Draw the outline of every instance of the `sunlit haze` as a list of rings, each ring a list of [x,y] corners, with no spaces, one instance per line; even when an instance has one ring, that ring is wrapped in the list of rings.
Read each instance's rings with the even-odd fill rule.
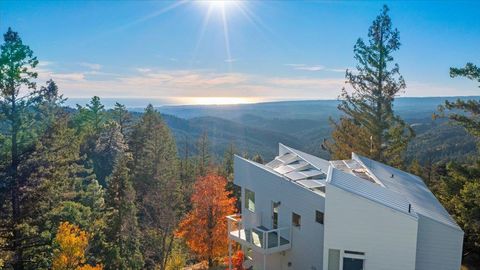
[[[345,70],[354,68],[353,47],[359,37],[366,38],[368,28],[384,3],[375,1],[354,2],[328,1],[313,2],[283,1],[211,1],[83,1],[0,1],[0,30],[4,33],[9,26],[20,33],[25,43],[33,49],[40,62],[38,69],[40,83],[52,78],[58,83],[62,93],[71,98],[86,98],[97,95],[103,98],[146,99],[152,98],[173,100],[181,104],[227,104],[277,100],[336,99],[344,84]],[[449,68],[480,58],[480,21],[478,17],[480,2],[432,2],[428,1],[412,2],[387,1],[394,26],[399,29],[402,47],[393,55],[408,86],[402,96],[447,96],[476,95],[478,88],[470,81],[449,77]]]

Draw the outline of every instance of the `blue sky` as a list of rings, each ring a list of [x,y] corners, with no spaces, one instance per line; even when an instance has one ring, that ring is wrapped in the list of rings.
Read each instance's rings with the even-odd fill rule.
[[[408,87],[401,96],[429,96],[478,95],[478,89],[473,82],[462,79],[451,79],[448,74],[449,66],[462,66],[469,61],[480,64],[480,1],[365,2],[309,1],[262,1],[226,3],[224,18],[221,7],[212,7],[208,22],[206,18],[211,2],[81,1],[0,1],[0,30],[4,33],[9,26],[20,33],[25,43],[30,45],[41,62],[39,68],[40,80],[55,79],[67,97],[89,97],[93,95],[104,97],[161,99],[179,103],[235,102],[302,99],[331,99],[337,97],[343,85],[345,68],[354,67],[353,46],[358,37],[365,38],[370,24],[385,2],[389,5],[394,26],[400,30],[402,46],[395,56]]]

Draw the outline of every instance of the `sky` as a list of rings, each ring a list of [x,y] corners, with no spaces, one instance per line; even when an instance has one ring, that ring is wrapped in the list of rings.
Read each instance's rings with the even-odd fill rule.
[[[282,100],[336,99],[344,85],[345,69],[354,69],[353,46],[358,38],[367,38],[368,28],[385,3],[389,6],[393,24],[400,31],[401,49],[393,54],[408,87],[399,96],[458,96],[479,95],[479,89],[475,83],[466,79],[449,77],[449,68],[462,66],[469,61],[480,65],[480,1],[396,1],[392,2],[364,1],[168,1],[4,1],[0,2],[0,31],[4,32],[11,26],[33,50],[40,62],[38,69],[40,85],[50,78],[55,80],[66,98],[88,98],[95,95],[105,98],[138,99],[177,104],[204,104],[243,103]]]

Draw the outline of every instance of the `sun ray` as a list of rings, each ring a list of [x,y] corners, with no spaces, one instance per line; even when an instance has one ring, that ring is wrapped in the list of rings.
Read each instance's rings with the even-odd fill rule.
[[[228,23],[225,8],[226,7],[222,6],[222,18],[224,34],[225,46],[226,51],[227,55],[227,59],[231,60],[232,58],[230,48],[229,32],[228,25]],[[229,67],[229,71],[231,71],[232,61],[228,61],[227,63]]]
[[[189,2],[186,0],[179,0],[181,1],[176,1],[173,3],[161,9],[142,17],[134,21],[119,27],[113,30],[113,32],[120,31],[144,22],[159,16],[178,7],[187,3]]]
[[[195,62],[200,45],[200,44],[203,39],[208,23],[209,23],[213,7],[211,6],[209,6],[206,14],[203,20],[199,35],[193,52],[192,57],[190,64],[190,67],[192,67],[194,62]]]

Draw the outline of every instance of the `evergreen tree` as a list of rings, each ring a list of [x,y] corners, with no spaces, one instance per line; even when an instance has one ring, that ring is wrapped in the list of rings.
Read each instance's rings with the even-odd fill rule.
[[[235,145],[232,142],[227,149],[224,154],[223,163],[221,174],[227,179],[227,183],[226,188],[230,195],[235,198],[235,206],[237,210],[241,208],[241,187],[236,185],[233,183],[234,179],[234,158],[236,151]]]
[[[99,181],[102,186],[106,187],[105,179],[112,173],[114,165],[119,155],[126,151],[127,145],[121,132],[121,127],[115,122],[112,121],[108,123],[100,134],[96,142],[94,153],[92,153],[93,164],[95,173]]]
[[[89,103],[84,107],[77,104],[77,112],[73,120],[79,136],[82,140],[80,152],[81,156],[86,156],[85,163],[85,167],[93,169],[95,174],[100,181],[103,187],[105,184],[105,178],[111,170],[105,174],[105,171],[100,163],[103,159],[97,155],[97,142],[105,129],[107,121],[107,115],[103,103],[102,105],[98,96],[94,96]]]
[[[222,175],[226,177],[229,182],[233,181],[234,165],[234,156],[236,152],[235,145],[231,142],[229,146],[227,149],[224,154],[222,165],[223,166],[223,170]]]
[[[75,126],[78,127],[81,134],[90,135],[98,135],[102,130],[106,121],[106,113],[103,103],[102,105],[99,96],[94,96],[90,101],[85,107],[77,104],[77,110],[78,112],[75,118]]]
[[[464,231],[464,256],[469,255],[473,255],[480,256],[480,162],[478,158],[472,163],[460,164],[454,161],[448,164],[445,173],[436,189],[436,194],[447,209]],[[447,110],[450,110],[449,118],[452,123],[462,126],[469,133],[477,139],[480,139],[480,102],[477,100],[458,100],[454,102],[446,101],[444,105],[439,107],[442,114]],[[471,63],[467,63],[464,68],[451,68],[450,73],[451,77],[461,76],[480,83],[480,68]]]
[[[118,124],[120,128],[120,132],[122,133],[124,137],[128,135],[131,125],[132,121],[132,117],[131,115],[126,108],[126,106],[116,102],[113,109],[111,113],[112,117],[113,120]]]
[[[17,270],[23,270],[25,265],[23,236],[21,231],[22,217],[22,203],[20,199],[22,187],[26,184],[26,179],[20,175],[19,170],[26,156],[33,151],[36,134],[36,122],[32,114],[32,107],[36,101],[37,94],[30,92],[24,95],[19,91],[23,88],[31,90],[35,88],[34,79],[38,76],[34,69],[38,63],[37,58],[33,56],[33,51],[23,43],[18,33],[9,28],[4,35],[4,42],[0,47],[0,119],[4,120],[7,131],[1,147],[5,158],[0,177],[4,179],[2,191],[0,207],[2,213],[0,234],[1,238],[7,238],[7,248],[13,252],[12,267]]]
[[[197,175],[204,176],[205,176],[208,171],[211,164],[210,155],[210,143],[209,141],[207,132],[203,132],[201,136],[199,138],[197,142],[197,147],[196,145],[198,155],[197,156]]]
[[[51,127],[49,126],[52,125],[56,118],[60,116],[64,112],[62,107],[66,99],[59,93],[57,84],[51,79],[47,81],[46,86],[42,86],[38,92],[40,98],[38,107],[39,113],[38,118],[42,121],[45,128]]]
[[[328,147],[332,153],[334,158],[343,159],[348,159],[353,151],[379,161],[398,166],[402,164],[404,153],[409,142],[413,136],[413,130],[398,116],[393,113],[393,102],[396,95],[405,88],[404,78],[400,75],[398,64],[392,64],[393,60],[392,53],[398,50],[400,46],[399,31],[392,28],[392,23],[388,11],[388,7],[384,6],[382,12],[374,21],[368,32],[369,40],[366,42],[359,38],[354,48],[355,58],[358,62],[355,71],[346,71],[347,84],[352,88],[351,94],[345,87],[342,91],[341,97],[342,101],[339,108],[344,114],[338,122],[332,122],[334,129],[332,135],[334,143],[329,143]]]
[[[444,106],[440,106],[440,110],[442,113],[446,110],[456,110],[464,113],[459,113],[453,112],[448,115],[449,119],[455,123],[463,127],[471,134],[476,137],[480,137],[480,100],[461,100],[459,99],[453,102],[446,100]],[[450,68],[450,75],[452,78],[457,77],[465,77],[478,83],[479,83],[478,87],[480,87],[480,68],[472,63],[467,63],[464,68]]]
[[[182,186],[182,192],[184,195],[184,200],[185,210],[190,210],[191,206],[190,198],[193,191],[192,186],[195,181],[195,162],[194,157],[191,156],[191,147],[188,136],[185,136],[183,157],[180,160],[180,178]]]
[[[261,155],[257,153],[257,154],[254,155],[252,159],[252,161],[262,164],[264,164],[264,161]]]
[[[137,202],[139,213],[139,222],[142,234],[142,250],[145,261],[145,267],[149,269],[157,268],[164,269],[172,248],[173,238],[173,232],[182,214],[184,198],[181,189],[181,182],[179,177],[177,151],[174,139],[169,129],[158,112],[154,110],[153,106],[149,104],[139,122],[133,127],[130,148],[133,154],[134,162],[132,171],[135,190],[137,194]]]
[[[129,169],[132,159],[131,154],[123,152],[117,159],[113,173],[108,179],[107,200],[106,199],[109,213],[107,222],[109,225],[106,230],[107,244],[106,248],[105,269],[119,270],[138,269],[143,269],[143,259],[140,250],[140,238],[137,217],[137,211],[135,203],[135,194]]]
[[[27,269],[49,269],[51,265],[52,244],[54,232],[61,221],[69,221],[80,225],[97,236],[102,236],[99,233],[102,223],[103,194],[100,186],[91,176],[91,172],[83,167],[81,157],[79,156],[80,142],[79,138],[75,136],[75,130],[68,127],[68,120],[66,116],[55,118],[52,124],[39,139],[36,145],[35,150],[28,158],[20,171],[27,180],[23,188],[24,192],[21,197],[22,207],[22,214],[21,233],[24,239],[23,243],[25,247],[23,255],[26,262],[23,266]],[[92,241],[92,247],[98,242]]]

